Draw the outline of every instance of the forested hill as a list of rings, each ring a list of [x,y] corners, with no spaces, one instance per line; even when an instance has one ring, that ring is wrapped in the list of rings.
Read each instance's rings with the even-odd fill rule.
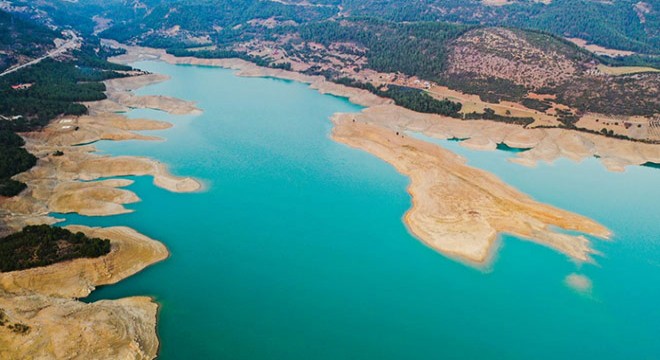
[[[546,31],[559,36],[580,38],[605,47],[645,53],[660,54],[660,0],[617,0],[611,1],[577,0],[421,0],[414,1],[402,0],[312,0],[309,2],[341,5],[345,15],[360,16],[375,16],[394,21],[442,21],[493,26],[509,26]],[[308,0],[292,0],[291,2],[304,3]]]
[[[24,58],[33,58],[42,55],[54,47],[53,41],[59,34],[47,28],[22,19],[6,12],[0,11],[0,71],[4,70],[9,67],[19,62]]]
[[[329,18],[336,14],[336,9],[329,7],[314,7],[287,5],[279,2],[258,0],[178,0],[180,1],[165,2],[150,9],[149,13],[143,17],[117,24],[103,33],[103,36],[123,41],[135,39],[162,47],[188,41],[231,41],[245,38],[253,25],[265,25],[270,28],[279,25],[294,26],[303,23],[313,22]]]
[[[441,21],[474,25],[507,26],[545,31],[563,37],[579,38],[605,47],[651,54],[660,54],[660,0],[624,0],[606,1],[584,0],[349,0],[292,0],[280,1],[258,0],[89,0],[73,2],[57,0],[10,0],[15,4],[25,6],[40,16],[45,14],[57,23],[73,26],[82,31],[91,32],[94,26],[92,16],[102,16],[113,20],[113,24],[125,26],[115,28],[115,36],[120,29],[132,36],[165,26],[169,28],[179,25],[183,30],[214,32],[210,30],[236,26],[250,19],[266,19],[272,16],[281,21],[308,22],[331,17],[362,16],[376,17],[397,22],[408,21]]]

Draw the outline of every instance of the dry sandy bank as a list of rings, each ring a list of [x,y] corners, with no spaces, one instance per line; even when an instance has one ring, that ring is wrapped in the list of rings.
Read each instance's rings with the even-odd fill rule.
[[[0,328],[0,358],[113,359],[119,358],[134,359],[152,359],[157,355],[158,341],[155,330],[157,305],[148,297],[135,297],[116,300],[105,300],[87,304],[73,299],[86,296],[97,286],[115,283],[168,256],[168,252],[164,245],[125,227],[103,228],[94,228],[71,226],[70,231],[80,231],[89,236],[111,239],[111,254],[95,259],[77,259],[48,266],[0,274],[0,310],[10,324],[21,324],[29,327],[29,332],[21,334],[13,331],[6,326]]]
[[[400,172],[411,178],[409,189],[414,204],[405,216],[406,224],[415,235],[431,247],[447,255],[471,262],[482,264],[489,259],[498,233],[509,233],[553,248],[577,260],[588,261],[592,252],[589,242],[585,237],[568,235],[552,230],[551,226],[578,231],[606,239],[610,234],[608,229],[588,218],[537,202],[506,184],[490,173],[467,166],[461,157],[436,145],[406,136],[376,125],[354,122],[352,114],[335,115],[333,138],[338,141],[371,153],[390,163]]]

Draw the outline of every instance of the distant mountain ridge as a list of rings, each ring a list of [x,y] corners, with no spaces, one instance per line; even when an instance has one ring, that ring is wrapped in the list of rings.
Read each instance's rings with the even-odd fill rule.
[[[296,21],[294,13],[304,16],[307,21],[343,16],[370,16],[398,22],[405,21],[441,21],[474,25],[497,26],[508,26],[540,30],[564,37],[579,38],[604,47],[650,54],[660,54],[660,0],[627,0],[605,1],[583,0],[340,0],[90,0],[75,2],[56,0],[43,0],[36,2],[29,0],[11,0],[12,4],[25,6],[48,14],[60,24],[74,25],[90,32],[94,25],[91,19],[95,15],[104,15],[114,20],[115,24],[145,23],[147,27],[153,26],[152,20],[159,14],[161,20],[170,23],[169,18],[163,16],[168,14],[170,9],[177,9],[176,21],[183,29],[200,32],[202,25],[211,25],[208,16],[214,16],[218,22],[233,26],[239,24],[232,21],[247,16],[265,19],[272,15]]]

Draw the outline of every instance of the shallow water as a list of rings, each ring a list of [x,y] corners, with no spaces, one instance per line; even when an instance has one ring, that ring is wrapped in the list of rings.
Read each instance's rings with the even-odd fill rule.
[[[409,234],[400,218],[410,206],[406,179],[376,157],[334,142],[329,138],[331,113],[361,110],[344,99],[320,94],[303,84],[269,78],[241,78],[224,69],[146,62],[135,65],[143,69],[170,75],[172,80],[139,90],[140,94],[163,94],[196,101],[205,114],[198,116],[172,116],[152,110],[133,110],[129,116],[167,120],[176,124],[172,129],[147,132],[168,139],[160,142],[133,141],[96,143],[104,154],[149,156],[168,164],[173,173],[202,179],[207,190],[193,194],[174,194],[153,186],[151,177],[136,177],[131,187],[144,201],[129,206],[135,213],[109,217],[66,216],[68,224],[99,226],[127,225],[168,245],[172,257],[124,281],[95,291],[88,301],[151,294],[161,305],[158,328],[162,359],[425,359],[466,358],[547,359],[584,357],[608,359],[660,357],[660,271],[659,170],[637,166],[622,174],[608,172],[594,159],[578,164],[565,160],[528,169],[507,161],[515,152],[477,152],[464,149],[456,142],[442,141],[438,144],[464,155],[472,165],[488,170],[539,200],[592,217],[615,231],[612,243],[595,240],[596,264],[577,264],[553,250],[503,235],[500,252],[490,269],[477,270],[446,258],[425,246]],[[574,272],[588,276],[593,282],[593,291],[583,294],[566,286],[563,278]]]

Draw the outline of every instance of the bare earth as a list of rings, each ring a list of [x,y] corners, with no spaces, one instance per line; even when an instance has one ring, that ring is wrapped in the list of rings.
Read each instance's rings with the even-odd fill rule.
[[[578,231],[603,238],[611,235],[606,228],[587,218],[537,202],[506,184],[490,173],[465,165],[465,160],[451,152],[433,144],[402,135],[386,128],[354,121],[352,113],[334,117],[333,139],[373,154],[393,165],[400,172],[411,178],[408,190],[413,200],[413,206],[405,216],[406,223],[414,234],[431,247],[447,255],[471,262],[482,264],[490,258],[498,233],[509,233],[546,245],[581,261],[588,261],[591,250],[587,239],[582,236],[570,236],[551,230],[551,226]]]
[[[29,326],[29,331],[23,334],[15,332],[5,326],[0,328],[0,359],[152,359],[157,355],[158,341],[155,330],[158,305],[147,297],[134,297],[115,300],[105,300],[87,304],[78,301],[73,298],[87,296],[96,286],[115,283],[168,256],[168,251],[162,244],[137,233],[132,229],[120,227],[101,229],[81,227],[69,227],[73,231],[81,231],[88,235],[111,239],[112,248],[111,253],[101,258],[89,259],[78,259],[33,269],[0,274],[0,309],[10,323]]]
[[[620,50],[614,49],[610,49],[594,44],[590,44],[585,40],[577,38],[568,38],[568,40],[579,46],[596,54],[616,57],[617,56],[625,56],[634,55],[635,53],[631,51]]]

